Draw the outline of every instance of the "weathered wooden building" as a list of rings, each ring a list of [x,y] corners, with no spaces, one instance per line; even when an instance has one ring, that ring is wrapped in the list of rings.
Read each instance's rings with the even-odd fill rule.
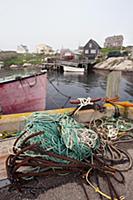
[[[97,56],[98,54],[99,56],[100,50],[101,48],[97,42],[92,39],[90,39],[86,44],[83,49],[84,56],[88,58],[88,60],[94,60]]]

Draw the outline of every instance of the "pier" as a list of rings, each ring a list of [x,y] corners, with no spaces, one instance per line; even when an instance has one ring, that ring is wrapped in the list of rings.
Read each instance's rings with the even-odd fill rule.
[[[94,65],[94,61],[74,61],[76,60],[72,61],[58,60],[57,60],[54,62],[49,63],[49,62],[44,63],[44,68],[46,68],[48,70],[62,70],[62,67],[63,65],[73,67],[80,67],[85,68],[85,72],[86,71],[90,70],[93,66]]]

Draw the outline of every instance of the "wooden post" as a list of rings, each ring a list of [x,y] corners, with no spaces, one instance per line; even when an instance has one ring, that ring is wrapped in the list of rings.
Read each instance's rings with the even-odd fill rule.
[[[106,93],[106,97],[111,98],[119,96],[119,89],[121,77],[121,71],[113,71],[110,73],[109,74],[107,78],[107,82]]]

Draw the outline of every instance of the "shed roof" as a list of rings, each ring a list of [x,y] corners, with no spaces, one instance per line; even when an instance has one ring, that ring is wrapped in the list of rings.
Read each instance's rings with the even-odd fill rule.
[[[95,41],[96,40],[91,39],[85,44],[84,48],[85,47],[89,44],[87,43],[93,42],[97,47],[101,49],[100,45]]]

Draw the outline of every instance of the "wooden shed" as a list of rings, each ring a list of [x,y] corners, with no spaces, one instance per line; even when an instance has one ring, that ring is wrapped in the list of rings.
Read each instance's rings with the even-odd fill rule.
[[[100,52],[101,47],[100,47],[98,43],[92,39],[90,39],[86,44],[83,49],[84,56],[88,58],[90,60],[94,60]]]

